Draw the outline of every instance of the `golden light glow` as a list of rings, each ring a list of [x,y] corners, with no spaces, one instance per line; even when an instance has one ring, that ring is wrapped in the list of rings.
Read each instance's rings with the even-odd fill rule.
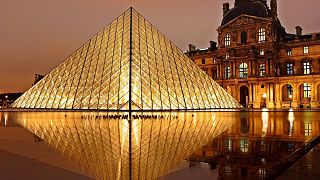
[[[127,110],[131,109],[138,110],[162,110],[195,109],[241,108],[234,98],[215,82],[160,32],[133,9],[130,9],[125,12],[86,43],[75,52],[56,68],[14,102],[12,107],[22,108],[77,109],[114,110]]]
[[[15,120],[32,132],[47,142],[54,148],[59,151],[67,157],[76,162],[97,179],[108,179],[112,180],[121,179],[131,179],[135,180],[146,179],[156,179],[166,174],[197,150],[209,142],[215,137],[233,125],[235,116],[234,112],[180,112],[172,113],[168,112],[150,113],[137,113],[128,118],[125,113],[109,112],[93,112],[89,113],[71,112],[18,112]],[[128,120],[132,121],[131,132],[129,128]],[[130,167],[132,173],[130,176]]]

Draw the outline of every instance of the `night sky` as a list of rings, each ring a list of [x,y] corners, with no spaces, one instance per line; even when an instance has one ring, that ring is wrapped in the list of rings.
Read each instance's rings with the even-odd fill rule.
[[[217,40],[216,28],[220,25],[222,18],[222,3],[228,1],[226,0],[58,0],[54,1],[50,0],[0,0],[0,93],[25,91],[30,87],[34,79],[34,73],[46,74],[100,30],[127,9],[132,6],[154,25],[182,50],[186,50],[189,43],[195,44],[199,48],[207,48],[210,40]],[[320,26],[319,22],[320,12],[318,8],[320,4],[320,0],[278,0],[278,11],[279,17],[283,25],[289,33],[294,33],[296,24],[302,26],[304,33],[308,33],[320,31]],[[228,0],[233,7],[234,0]]]

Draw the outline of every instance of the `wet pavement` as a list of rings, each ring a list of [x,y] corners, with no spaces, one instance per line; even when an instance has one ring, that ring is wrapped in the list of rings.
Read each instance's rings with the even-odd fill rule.
[[[308,153],[301,159],[292,166],[279,177],[278,176],[277,180],[319,180],[320,178],[320,145],[316,147]]]

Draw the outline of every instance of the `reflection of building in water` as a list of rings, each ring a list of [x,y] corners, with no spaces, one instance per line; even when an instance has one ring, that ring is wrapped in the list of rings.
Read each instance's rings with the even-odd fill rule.
[[[316,116],[314,117],[306,115],[300,119],[295,119],[293,112],[277,112],[277,119],[274,115],[275,112],[264,112],[260,113],[254,112],[249,113],[240,113],[239,118],[229,131],[222,134],[201,150],[196,152],[190,159],[218,163],[218,167],[219,177],[222,179],[238,179],[236,178],[247,179],[265,179],[276,174],[279,161],[283,158],[287,159],[287,157],[302,146],[307,141],[320,135],[320,124]]]
[[[243,105],[255,108],[266,107],[270,108],[307,107],[315,108],[320,106],[320,32],[307,34],[303,34],[301,27],[297,26],[295,34],[288,33],[282,25],[278,17],[277,0],[271,0],[270,7],[265,0],[235,0],[235,5],[231,10],[228,3],[223,3],[223,17],[221,25],[218,29],[218,48],[214,42],[210,42],[210,48],[202,50],[197,50],[194,45],[190,45],[189,50],[186,54],[208,74],[212,77]]]
[[[73,160],[95,177],[99,179],[129,179],[133,180],[148,179],[156,179],[167,174],[184,160],[197,149],[211,141],[216,136],[229,128],[234,122],[234,112],[164,112],[150,113],[134,112],[130,118],[126,112],[95,112],[81,113],[71,112],[67,113],[53,112],[20,112],[11,114],[12,119],[16,119],[20,124],[64,154],[66,156]]]

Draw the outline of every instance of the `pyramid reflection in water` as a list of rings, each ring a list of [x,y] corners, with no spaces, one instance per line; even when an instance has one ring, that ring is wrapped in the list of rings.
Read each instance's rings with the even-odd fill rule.
[[[112,180],[120,179],[125,180],[132,179],[136,180],[149,179],[156,179],[166,174],[183,160],[210,141],[216,136],[230,127],[233,123],[234,112],[210,112],[142,113],[133,114],[131,118],[132,126],[132,131],[129,130],[128,114],[122,113],[90,113],[70,112],[66,113],[60,112],[18,112],[15,119],[23,126],[50,144],[57,150],[76,162],[92,175],[98,179],[108,179]],[[131,134],[131,146],[130,143],[130,132]]]
[[[19,108],[74,109],[115,110],[163,110],[196,109],[241,108],[240,106],[231,96],[185,55],[161,33],[132,8],[131,8],[97,34],[24,94],[19,99],[13,103],[13,107]]]

